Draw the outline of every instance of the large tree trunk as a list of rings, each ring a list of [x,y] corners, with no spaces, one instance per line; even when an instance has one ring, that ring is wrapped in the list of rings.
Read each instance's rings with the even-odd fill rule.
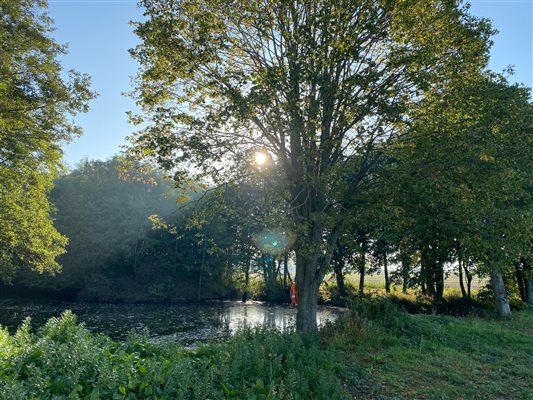
[[[511,312],[509,302],[508,302],[506,290],[503,279],[502,274],[495,271],[491,273],[491,282],[495,297],[495,309],[497,313],[500,317],[507,317],[511,315]]]
[[[384,273],[385,277],[385,285],[386,293],[390,293],[390,281],[389,277],[388,264],[387,255],[386,252],[383,256]]]
[[[310,257],[306,257],[296,250],[296,267],[297,299],[298,299],[296,325],[297,330],[306,333],[310,333],[317,332],[318,328],[317,323],[317,316],[316,312],[317,308],[318,289],[320,282],[317,276],[317,261]]]
[[[312,236],[308,237],[307,245],[301,242],[295,246],[296,262],[296,274],[295,279],[297,286],[297,296],[298,300],[296,324],[297,330],[304,333],[315,333],[318,331],[317,320],[317,307],[318,291],[321,283],[331,262],[333,254],[336,248],[338,238],[340,233],[340,229],[334,229],[327,241],[327,249],[324,254],[320,249],[320,245],[324,244],[322,236],[323,231],[318,226],[314,226]]]

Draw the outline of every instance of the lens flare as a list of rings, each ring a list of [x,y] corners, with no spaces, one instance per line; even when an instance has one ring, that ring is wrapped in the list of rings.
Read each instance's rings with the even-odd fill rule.
[[[266,229],[253,236],[253,241],[257,248],[264,253],[273,255],[277,256],[285,253],[291,248],[294,243],[294,235],[284,231],[273,229]]]
[[[255,155],[255,161],[257,165],[262,165],[266,163],[267,161],[267,156],[265,153],[261,152],[256,152]]]

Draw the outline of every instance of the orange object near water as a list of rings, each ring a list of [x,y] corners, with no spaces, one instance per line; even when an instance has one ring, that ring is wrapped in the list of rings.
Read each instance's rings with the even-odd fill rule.
[[[297,305],[297,286],[296,282],[293,282],[290,289],[291,301],[291,305]]]

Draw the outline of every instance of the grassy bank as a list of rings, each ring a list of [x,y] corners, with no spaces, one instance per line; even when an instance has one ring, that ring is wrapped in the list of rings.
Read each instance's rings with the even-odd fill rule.
[[[510,320],[501,320],[489,317],[468,317],[460,318],[436,315],[412,315],[401,312],[390,302],[375,300],[365,305],[356,306],[350,317],[340,321],[328,332],[322,332],[351,367],[351,371],[358,371],[365,385],[358,387],[353,385],[351,393],[359,398],[423,399],[533,399],[533,311],[529,309],[514,313]]]
[[[377,299],[362,301],[336,323],[325,327],[317,337],[303,337],[294,333],[259,329],[243,331],[225,343],[204,345],[195,350],[188,350],[176,344],[154,344],[141,335],[132,335],[123,343],[115,342],[104,336],[92,335],[75,321],[75,316],[67,312],[59,319],[53,319],[34,333],[30,333],[28,324],[23,325],[15,335],[10,335],[4,330],[0,335],[0,397],[4,399],[48,398],[70,398],[109,399],[113,398],[208,399],[343,399],[347,398],[420,399],[531,399],[533,391],[533,311],[525,310],[504,321],[487,318],[459,318],[431,315],[410,315],[399,310],[390,302]]]

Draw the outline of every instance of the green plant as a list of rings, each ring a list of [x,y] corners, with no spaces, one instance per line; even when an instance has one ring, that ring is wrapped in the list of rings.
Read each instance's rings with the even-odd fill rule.
[[[125,342],[115,342],[104,336],[90,334],[71,312],[67,311],[59,318],[51,318],[46,325],[31,334],[28,319],[12,337],[6,330],[0,330],[0,399],[76,398],[99,399],[127,398],[190,399],[269,399],[346,398],[338,377],[339,367],[332,352],[322,348],[317,336],[307,337],[290,332],[283,333],[272,329],[260,328],[243,330],[224,344],[213,343],[201,346],[193,352],[173,343],[151,343],[147,332],[131,333]]]

